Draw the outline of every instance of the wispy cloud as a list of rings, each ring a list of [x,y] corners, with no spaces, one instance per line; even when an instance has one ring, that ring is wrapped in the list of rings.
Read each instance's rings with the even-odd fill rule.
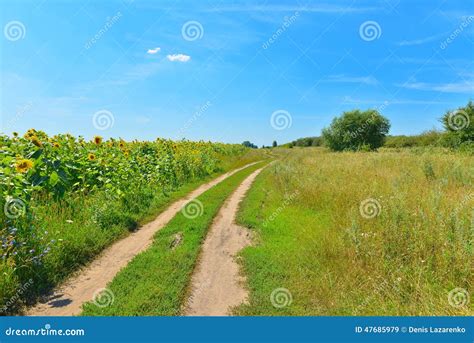
[[[328,4],[306,5],[299,6],[297,5],[248,5],[236,4],[238,5],[222,6],[218,6],[205,9],[206,12],[254,12],[258,11],[267,12],[294,12],[296,11],[301,12],[324,13],[333,13],[356,12],[365,12],[379,9],[376,7],[356,7]]]
[[[440,34],[434,35],[423,38],[411,40],[405,40],[398,42],[397,41],[397,45],[402,46],[412,46],[419,45],[439,40],[445,37],[446,33],[442,33]]]
[[[155,48],[151,49],[148,49],[147,53],[150,54],[156,54],[162,49],[158,47]]]
[[[389,98],[384,100],[376,99],[364,99],[354,98],[350,96],[343,97],[343,102],[347,104],[357,104],[362,105],[367,104],[375,106],[384,105],[384,106],[395,105],[423,105],[446,104],[451,104],[448,102],[433,100],[425,100],[403,99],[391,99]]]
[[[173,54],[171,55],[167,55],[167,59],[170,61],[175,62],[175,61],[180,62],[187,62],[192,58],[188,55],[182,54]]]
[[[328,77],[325,81],[328,82],[351,83],[361,83],[369,85],[374,85],[378,84],[378,80],[376,79],[372,76],[361,76],[357,77],[351,76],[347,76],[342,74],[340,75],[332,75]]]
[[[399,83],[398,86],[409,89],[421,90],[426,91],[434,91],[446,93],[465,93],[472,94],[474,91],[474,83],[473,79],[468,81],[449,83],[436,83],[414,82],[410,82],[400,85]]]

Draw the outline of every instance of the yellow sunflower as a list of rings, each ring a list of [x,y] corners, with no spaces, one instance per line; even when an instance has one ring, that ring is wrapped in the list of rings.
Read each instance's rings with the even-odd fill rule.
[[[20,159],[16,164],[16,171],[21,173],[25,173],[26,172],[33,167],[33,161],[26,159]]]
[[[94,142],[96,145],[100,145],[102,142],[102,137],[100,136],[95,136],[94,138]]]
[[[42,143],[37,137],[38,136],[31,136],[31,138],[30,138],[32,143],[36,146],[38,147],[42,147],[43,144]]]
[[[54,148],[59,148],[60,146],[61,145],[57,142],[54,142],[53,145]]]
[[[91,161],[95,160],[96,158],[96,157],[93,153],[89,153],[88,155],[88,159]]]

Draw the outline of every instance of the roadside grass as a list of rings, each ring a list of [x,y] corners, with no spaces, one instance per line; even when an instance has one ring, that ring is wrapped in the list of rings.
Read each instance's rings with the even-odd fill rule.
[[[419,150],[411,151],[368,153],[331,153],[323,149],[294,149],[260,174],[243,202],[238,218],[239,222],[256,232],[255,244],[241,251],[242,262],[250,293],[249,304],[234,309],[237,315],[473,315],[474,233],[472,210],[474,202],[474,157],[467,155],[449,152],[443,154]],[[361,216],[361,203],[367,199],[375,199],[381,207],[373,206],[376,214],[372,219]],[[369,217],[373,214],[366,206],[362,213]]]
[[[34,210],[33,226],[31,235],[52,242],[49,253],[44,256],[42,264],[35,267],[33,271],[25,269],[24,276],[20,268],[16,273],[23,280],[31,279],[33,283],[27,282],[23,296],[27,295],[26,303],[33,304],[38,296],[45,293],[63,281],[73,272],[79,269],[95,258],[103,250],[117,240],[124,237],[140,226],[152,220],[172,202],[184,196],[202,184],[209,181],[226,172],[243,166],[249,163],[263,159],[266,155],[255,151],[251,151],[241,156],[224,155],[219,158],[221,162],[218,171],[205,177],[196,178],[165,193],[156,189],[155,185],[140,185],[133,192],[129,192],[125,198],[117,198],[108,196],[106,192],[97,192],[86,197],[68,196],[60,202],[52,202],[40,198],[34,199],[31,205]],[[11,273],[12,268],[3,270],[0,271],[5,276],[4,282],[0,282],[0,294],[16,294],[16,289],[18,282]],[[2,314],[21,312],[22,308],[21,303],[17,301],[6,308]],[[7,281],[12,278],[11,282]]]
[[[186,298],[191,277],[197,261],[200,250],[212,221],[227,198],[247,176],[263,166],[266,162],[262,162],[247,168],[235,174],[209,190],[197,198],[202,204],[202,214],[194,218],[188,218],[180,211],[166,226],[156,233],[152,246],[144,252],[138,255],[123,269],[116,276],[107,288],[114,298],[112,303],[104,307],[97,306],[93,301],[84,304],[82,315],[91,316],[115,316],[120,315],[127,316],[150,315],[179,315]]]

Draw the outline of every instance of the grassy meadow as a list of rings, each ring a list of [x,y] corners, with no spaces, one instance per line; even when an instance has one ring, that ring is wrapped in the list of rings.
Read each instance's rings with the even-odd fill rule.
[[[257,236],[254,246],[246,248],[241,254],[243,270],[247,277],[250,294],[249,303],[234,309],[236,314],[245,315],[474,315],[473,301],[466,303],[466,295],[458,292],[473,292],[474,235],[473,216],[474,194],[474,159],[472,155],[437,149],[390,150],[382,149],[378,152],[350,152],[334,153],[322,148],[280,149],[281,158],[261,173],[244,201],[239,214],[240,223],[253,229]]]

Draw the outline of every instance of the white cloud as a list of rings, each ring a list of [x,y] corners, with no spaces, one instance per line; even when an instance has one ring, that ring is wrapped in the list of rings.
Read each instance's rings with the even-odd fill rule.
[[[397,43],[400,46],[408,46],[419,45],[435,41],[442,39],[446,34],[447,33],[441,33],[443,34],[439,34],[423,38],[419,39],[411,40],[407,40],[401,41]]]
[[[379,8],[373,7],[360,7],[342,6],[329,4],[307,5],[302,6],[298,5],[242,5],[237,5],[218,6],[205,9],[209,12],[253,12],[260,11],[264,13],[273,12],[292,12],[296,11],[301,12],[324,13],[330,13],[363,12],[376,10]]]
[[[402,85],[397,85],[405,88],[418,90],[429,91],[435,91],[445,93],[465,93],[472,94],[474,91],[474,81],[468,80],[469,81],[464,81],[452,83],[448,83],[436,84],[421,82],[414,82],[406,83]]]
[[[351,83],[361,83],[371,85],[377,85],[379,81],[372,76],[365,76],[357,77],[342,75],[330,75],[326,81],[329,82]]]
[[[152,49],[148,49],[147,53],[150,54],[155,54],[157,53],[162,49],[158,47]]]
[[[171,55],[167,55],[168,60],[174,62],[176,61],[181,62],[188,62],[191,58],[190,56],[183,54],[173,54]]]

